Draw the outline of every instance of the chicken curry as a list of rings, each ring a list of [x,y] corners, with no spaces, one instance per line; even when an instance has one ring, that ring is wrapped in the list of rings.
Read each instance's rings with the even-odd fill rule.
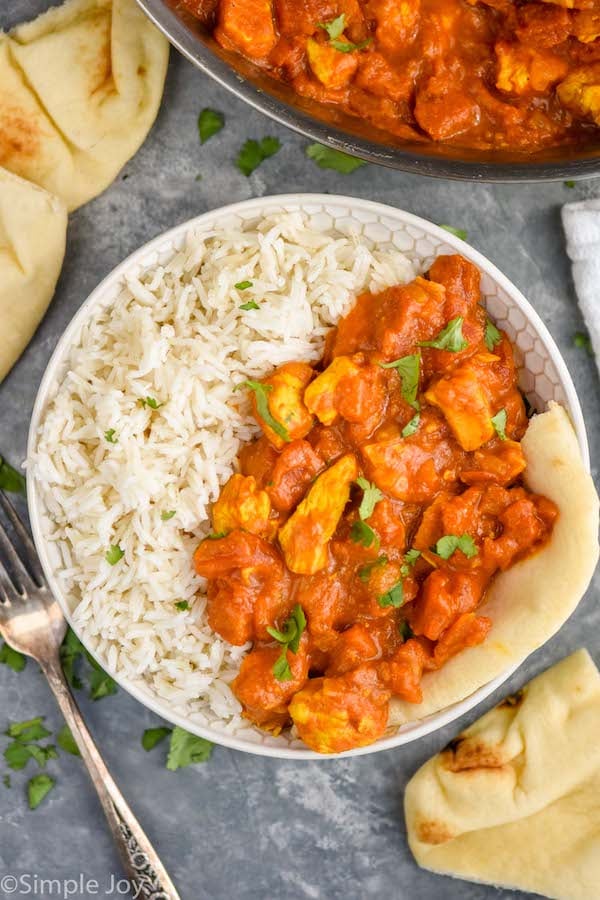
[[[196,572],[207,579],[208,622],[215,631],[234,646],[253,642],[231,687],[250,721],[275,733],[293,723],[304,742],[318,752],[331,753],[369,744],[385,733],[392,696],[417,704],[422,700],[421,678],[461,651],[484,641],[492,622],[478,610],[495,575],[541,547],[551,533],[558,510],[552,502],[525,489],[521,477],[526,465],[520,442],[528,423],[509,339],[495,327],[480,304],[479,270],[460,255],[438,257],[426,276],[376,294],[364,293],[328,337],[323,360],[318,365],[289,361],[261,381],[245,381],[262,435],[241,450],[238,472],[225,484],[211,511],[214,532],[198,546],[194,558]]]
[[[584,145],[597,141],[600,122],[600,0],[362,0],[178,0],[178,4],[200,18],[225,48],[240,53],[278,79],[289,83],[297,94],[355,115],[402,140],[443,142],[457,147],[530,153],[561,145]]]

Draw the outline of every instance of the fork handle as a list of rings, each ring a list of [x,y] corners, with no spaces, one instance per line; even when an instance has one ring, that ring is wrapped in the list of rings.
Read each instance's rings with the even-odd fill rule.
[[[180,900],[179,895],[151,843],[133,814],[107,768],[85,723],[64,676],[61,665],[56,658],[40,662],[44,673],[84,760],[102,806],[127,876],[131,884],[134,897],[146,900]]]

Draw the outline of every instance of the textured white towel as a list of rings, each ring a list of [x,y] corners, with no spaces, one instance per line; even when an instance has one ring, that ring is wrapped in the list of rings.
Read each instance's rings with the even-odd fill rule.
[[[567,239],[567,252],[572,262],[573,279],[580,306],[596,358],[600,366],[600,198],[565,205],[562,210],[562,220]]]

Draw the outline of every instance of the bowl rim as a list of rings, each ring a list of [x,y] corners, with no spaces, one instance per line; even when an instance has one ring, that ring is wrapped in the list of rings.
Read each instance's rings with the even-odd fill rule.
[[[192,229],[201,228],[211,221],[250,211],[259,216],[278,207],[349,206],[353,212],[362,211],[396,219],[402,227],[414,226],[439,239],[471,260],[508,294],[535,329],[557,371],[586,469],[590,471],[590,456],[584,420],[578,397],[568,369],[556,344],[539,315],[513,283],[486,257],[466,242],[426,219],[380,202],[333,194],[294,193],[248,199],[209,210],[159,234],[130,254],[100,281],[74,315],[60,337],[48,363],[38,389],[30,421],[27,445],[27,466],[30,467],[43,414],[53,396],[57,375],[64,366],[69,352],[83,325],[108,292],[113,290],[128,270],[147,265],[146,257],[159,250],[166,241],[174,242]],[[483,701],[518,669],[525,657],[463,699],[413,724],[370,745],[324,756],[307,748],[258,744],[226,733],[214,732],[211,727],[197,724],[183,715],[168,709],[169,704],[150,691],[134,683],[125,675],[111,671],[95,652],[86,645],[73,621],[69,606],[52,569],[42,528],[42,506],[34,478],[27,478],[27,503],[34,541],[47,582],[70,626],[97,662],[106,669],[119,686],[150,710],[171,723],[220,745],[258,755],[284,759],[323,760],[363,755],[402,746],[445,726]]]
[[[536,183],[600,177],[600,150],[593,156],[555,162],[498,162],[452,159],[413,152],[399,146],[383,144],[350,134],[334,124],[327,124],[260,88],[244,77],[200,40],[178,15],[162,0],[136,0],[141,9],[185,58],[240,99],[275,121],[308,138],[372,163],[399,170],[431,177],[478,182],[512,183],[517,182]]]

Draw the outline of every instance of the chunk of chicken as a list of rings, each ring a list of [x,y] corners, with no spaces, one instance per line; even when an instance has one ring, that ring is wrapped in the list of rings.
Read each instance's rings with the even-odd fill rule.
[[[459,615],[472,612],[479,605],[483,592],[483,582],[480,575],[468,573],[443,570],[434,570],[425,580],[410,621],[414,634],[423,635],[431,640],[438,640],[443,632],[450,627]]]
[[[440,141],[451,139],[478,125],[481,118],[480,106],[460,88],[453,89],[450,85],[448,73],[444,74],[430,78],[418,92],[415,105],[414,114],[419,125],[433,140]]]
[[[276,520],[270,518],[271,510],[271,501],[267,492],[258,488],[255,477],[234,474],[222,489],[220,494],[212,509],[213,528],[216,533],[226,533],[238,528],[270,539],[274,538],[277,528]]]
[[[416,639],[410,639],[396,651],[392,657],[379,663],[377,669],[380,679],[395,695],[408,702],[420,703],[422,699],[421,681],[424,669],[429,667],[430,660],[422,645]]]
[[[349,84],[357,70],[358,66],[357,54],[352,52],[344,54],[328,43],[309,38],[306,45],[307,55],[310,68],[317,79],[325,86],[329,88],[342,88]],[[339,40],[344,40],[343,36]]]
[[[307,388],[304,393],[304,402],[308,410],[316,416],[323,424],[328,426],[332,424],[338,416],[338,412],[335,400],[336,389],[342,379],[346,377],[358,374],[361,368],[350,356],[339,356],[334,359],[324,372],[317,376]]]
[[[591,43],[600,38],[600,11],[578,11],[573,16],[573,32],[579,41],[583,43]]]
[[[495,46],[498,65],[496,87],[504,92],[522,95],[547,92],[548,88],[562,80],[568,72],[568,64],[565,59],[546,50],[536,49],[531,46],[500,41]]]
[[[217,39],[226,46],[232,47],[248,57],[254,59],[262,59],[267,57],[277,42],[277,35],[273,19],[273,5],[272,0],[221,0],[219,22],[216,31]]]
[[[434,661],[439,668],[449,659],[467,647],[476,646],[484,641],[492,626],[492,622],[488,617],[477,616],[473,613],[467,613],[459,617],[447,630],[441,637],[434,650]]]
[[[491,420],[494,412],[490,406],[482,379],[481,369],[488,362],[495,362],[498,358],[491,354],[479,354],[474,358],[460,365],[429,387],[424,396],[427,402],[441,409],[451,429],[462,448],[468,451],[476,450],[494,436],[495,431]]]
[[[323,424],[330,425],[339,417],[346,421],[360,426],[360,438],[364,439],[377,427],[385,410],[387,401],[385,372],[380,366],[366,363],[362,354],[357,354],[353,357],[336,357],[324,372],[317,377],[305,391],[304,401],[308,409],[316,415]]]
[[[342,457],[318,477],[307,495],[279,532],[279,540],[284,553],[287,566],[291,571],[300,574],[312,574],[325,567],[328,560],[328,544],[334,533],[348,501],[351,483],[358,477],[358,469],[356,459],[351,453]]]
[[[273,505],[277,510],[285,512],[292,509],[302,498],[315,475],[323,468],[323,462],[306,440],[298,440],[292,442],[285,447],[279,456],[272,472],[272,477],[268,492]]]
[[[421,6],[420,0],[369,0],[369,13],[374,16],[377,23],[376,32],[377,45],[384,51],[388,51],[394,56],[404,46],[408,46],[416,37],[419,26]]]
[[[557,94],[560,101],[565,107],[577,115],[588,117],[600,126],[600,62],[576,69],[570,73],[557,87]]]
[[[313,370],[308,364],[293,362],[284,364],[263,380],[263,384],[272,387],[267,396],[268,410],[272,417],[285,429],[288,441],[304,437],[310,430],[313,424],[313,418],[303,402],[303,393],[313,375]],[[287,442],[284,437],[276,433],[259,414],[255,394],[252,400],[255,415],[267,438],[276,448],[281,449]]]
[[[432,265],[428,273],[430,279],[445,288],[444,312],[445,319],[449,321],[457,316],[468,317],[480,301],[480,273],[478,268],[464,257],[458,254],[439,255]]]
[[[342,676],[311,679],[304,688],[295,695],[290,704],[289,711],[301,739],[311,748],[320,753],[335,753],[369,744],[378,739],[385,731],[388,719],[390,691],[381,686],[373,665],[365,664]]]
[[[287,650],[286,656],[292,677],[290,680],[279,681],[273,673],[273,668],[281,653],[281,647],[262,647],[253,649],[243,660],[238,675],[231,684],[233,692],[244,708],[244,716],[263,728],[278,733],[289,720],[288,704],[292,697],[304,684],[308,676],[309,663],[307,651],[308,645],[307,637],[303,635],[297,653]]]
[[[472,460],[472,467],[462,470],[460,478],[465,484],[480,484],[490,482],[506,486],[515,480],[526,468],[526,462],[520,442],[511,440],[504,440],[495,445],[475,451]]]

